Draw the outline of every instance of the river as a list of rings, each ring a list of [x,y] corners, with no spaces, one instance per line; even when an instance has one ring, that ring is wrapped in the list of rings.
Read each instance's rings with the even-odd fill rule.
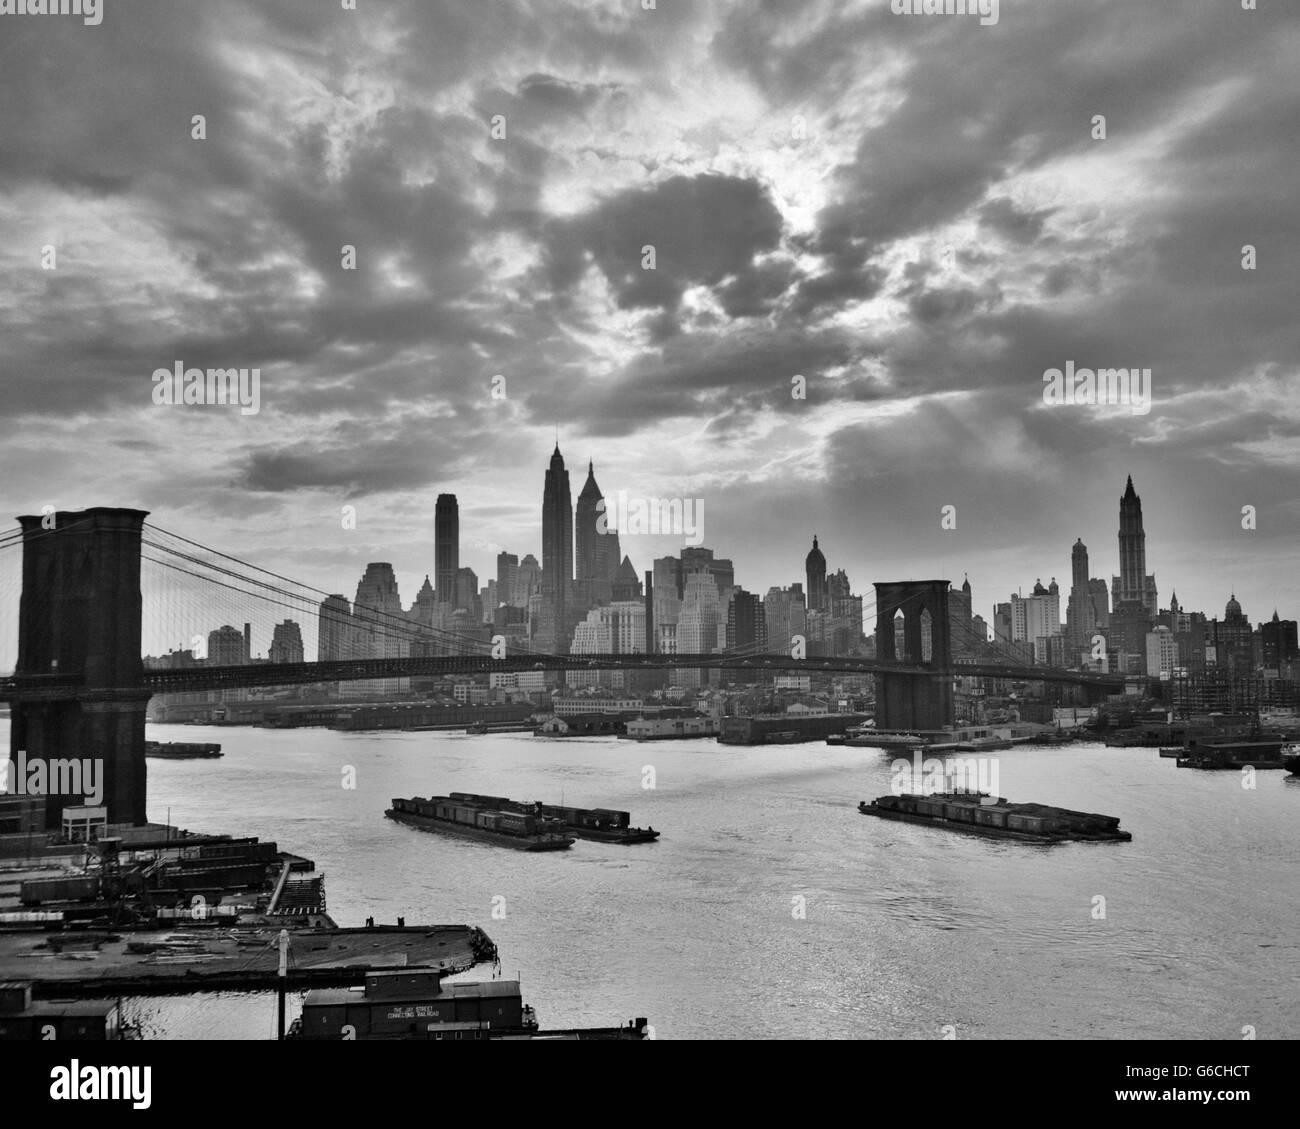
[[[1043,846],[982,838],[863,817],[856,803],[889,792],[891,755],[818,743],[767,748],[726,747],[709,740],[641,744],[602,738],[549,740],[527,736],[150,726],[150,739],[220,741],[221,760],[149,761],[149,817],[196,831],[256,835],[313,859],[326,878],[329,912],[342,925],[406,921],[480,924],[499,946],[504,977],[518,976],[544,1027],[615,1025],[645,1015],[659,1038],[891,1037],[960,1038],[1240,1038],[1249,1026],[1262,1038],[1300,1038],[1299,779],[1264,771],[1247,790],[1238,774],[1181,770],[1149,748],[1022,747],[997,753],[1001,795],[1119,816],[1133,842]],[[634,824],[663,832],[656,844],[625,847],[580,841],[568,852],[529,854],[411,830],[383,817],[390,797],[455,790],[630,810]],[[225,995],[126,1001],[126,1013],[155,1038],[271,1038],[275,1032],[273,996]]]

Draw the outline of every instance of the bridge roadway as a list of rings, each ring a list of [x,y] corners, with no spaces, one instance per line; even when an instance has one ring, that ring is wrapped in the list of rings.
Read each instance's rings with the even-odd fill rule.
[[[948,671],[929,665],[858,657],[813,657],[796,660],[783,653],[740,656],[721,653],[689,654],[607,654],[545,655],[521,653],[497,659],[487,654],[367,659],[295,663],[267,663],[144,670],[138,686],[77,692],[79,680],[73,675],[11,676],[0,680],[0,700],[104,699],[162,693],[186,693],[212,690],[409,677],[430,677],[535,671],[599,670],[706,669],[808,673],[901,673],[942,678],[963,676],[1064,683],[1123,690],[1124,676],[1043,667],[956,661]]]

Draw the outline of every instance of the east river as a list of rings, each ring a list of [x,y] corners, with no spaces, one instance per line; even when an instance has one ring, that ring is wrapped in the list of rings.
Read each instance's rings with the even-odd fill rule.
[[[1300,779],[1262,771],[1248,790],[1238,774],[1181,770],[1151,749],[1022,747],[997,753],[1001,795],[1119,816],[1134,841],[1043,846],[989,839],[863,817],[856,802],[889,792],[892,755],[815,743],[767,748],[726,747],[709,740],[641,744],[610,739],[547,740],[523,734],[483,736],[150,726],[150,739],[221,742],[221,760],[149,761],[149,817],[195,831],[259,836],[312,859],[325,875],[329,913],[339,923],[477,923],[497,942],[504,977],[518,977],[544,1028],[617,1025],[645,1015],[659,1038],[885,1037],[956,1038],[1241,1038],[1248,1027],[1261,1039],[1300,1038]],[[633,823],[663,832],[655,844],[626,847],[579,841],[567,852],[530,854],[412,830],[383,817],[391,797],[456,790],[630,810]],[[273,995],[222,995],[125,1001],[125,1011],[152,1038],[271,1038],[275,1032]]]

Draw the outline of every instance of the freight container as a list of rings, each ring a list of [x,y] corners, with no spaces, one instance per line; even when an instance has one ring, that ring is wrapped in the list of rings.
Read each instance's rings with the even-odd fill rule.
[[[975,820],[977,824],[1002,828],[1006,827],[1007,814],[1004,810],[988,807],[975,808]]]
[[[74,901],[92,900],[99,895],[100,881],[99,876],[78,876],[65,878],[33,879],[22,881],[20,888],[20,901],[25,905],[41,904],[45,902]]]

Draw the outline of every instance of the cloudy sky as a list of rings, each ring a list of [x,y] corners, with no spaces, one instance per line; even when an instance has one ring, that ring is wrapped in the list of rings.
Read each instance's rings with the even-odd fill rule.
[[[736,561],[738,581],[753,590],[798,579],[812,534],[860,591],[885,578],[971,575],[977,612],[1053,574],[1068,586],[1070,545],[1082,536],[1097,576],[1117,571],[1117,502],[1131,473],[1145,505],[1148,557],[1162,596],[1218,614],[1234,587],[1249,616],[1299,613],[1299,240],[1300,8],[1274,0],[1244,12],[1236,0],[1003,0],[995,27],[969,17],[893,15],[888,0],[693,2],[670,0],[360,1],[353,12],[330,0],[106,0],[99,27],[64,16],[0,16],[0,294],[4,493],[9,515],[99,504],[148,508],[155,523],[333,591],[352,592],[366,560],[393,561],[407,602],[432,564],[433,500],[444,490],[460,496],[463,560],[486,582],[499,549],[539,554],[543,473],[557,432],[578,492],[590,456],[604,492],[704,499],[705,544]],[[261,368],[261,411],[153,404],[152,372],[175,365]],[[1065,366],[1151,368],[1152,410],[1043,403],[1043,372]],[[682,540],[624,539],[638,570]],[[1258,269],[1242,270],[1243,245],[1257,248]],[[342,246],[355,246],[357,270],[342,270]]]

